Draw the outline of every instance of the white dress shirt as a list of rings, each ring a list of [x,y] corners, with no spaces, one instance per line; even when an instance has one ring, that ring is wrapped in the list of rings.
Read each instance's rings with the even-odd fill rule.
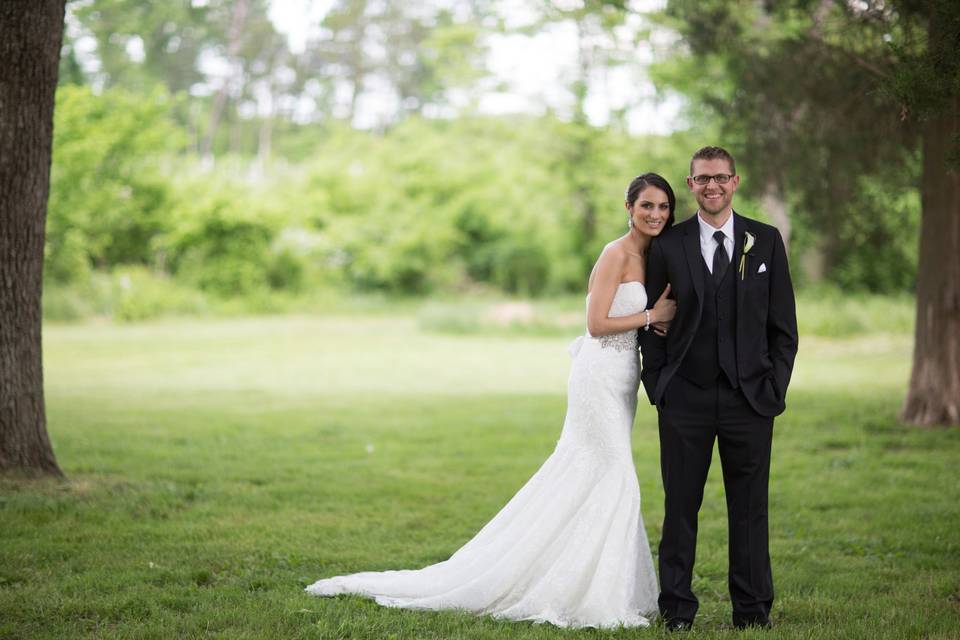
[[[734,250],[734,222],[732,212],[728,219],[720,229],[718,229],[705,222],[698,211],[697,217],[699,225],[699,232],[701,253],[709,272],[712,273],[714,255],[718,244],[714,237],[714,233],[719,230],[724,233],[724,245],[728,259],[728,263],[732,263]]]

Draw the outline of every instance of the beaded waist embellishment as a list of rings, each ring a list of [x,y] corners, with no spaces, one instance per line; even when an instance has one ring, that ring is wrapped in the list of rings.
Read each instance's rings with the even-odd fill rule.
[[[636,350],[638,346],[636,330],[602,336],[597,338],[602,348],[612,348],[618,351]]]

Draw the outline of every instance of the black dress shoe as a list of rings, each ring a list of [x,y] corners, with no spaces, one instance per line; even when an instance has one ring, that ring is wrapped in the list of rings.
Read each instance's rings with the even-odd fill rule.
[[[674,618],[665,620],[665,626],[667,630],[672,632],[677,631],[684,631],[692,629],[692,621]]]
[[[737,629],[758,628],[770,628],[771,624],[769,619],[764,617],[765,618],[740,618],[734,619],[734,625]]]

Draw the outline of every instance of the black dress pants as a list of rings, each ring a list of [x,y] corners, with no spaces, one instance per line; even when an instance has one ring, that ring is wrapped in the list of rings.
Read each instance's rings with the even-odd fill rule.
[[[740,389],[734,389],[723,375],[705,389],[676,374],[667,386],[659,413],[662,476],[665,492],[665,514],[659,551],[660,594],[659,609],[665,620],[692,622],[698,608],[698,601],[691,588],[697,538],[698,518],[715,439],[718,443],[728,512],[729,588],[733,608],[733,621],[735,625],[767,624],[773,599],[773,582],[768,547],[768,485],[773,425],[773,418],[760,416],[750,406]]]

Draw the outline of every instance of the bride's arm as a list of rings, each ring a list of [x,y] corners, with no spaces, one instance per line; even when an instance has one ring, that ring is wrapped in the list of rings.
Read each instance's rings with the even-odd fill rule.
[[[629,256],[617,245],[608,245],[601,254],[594,268],[594,275],[587,312],[587,328],[590,335],[595,337],[630,331],[647,325],[647,312],[642,312],[626,316],[611,318],[609,312]],[[669,321],[674,314],[660,304],[649,310],[649,322]]]

